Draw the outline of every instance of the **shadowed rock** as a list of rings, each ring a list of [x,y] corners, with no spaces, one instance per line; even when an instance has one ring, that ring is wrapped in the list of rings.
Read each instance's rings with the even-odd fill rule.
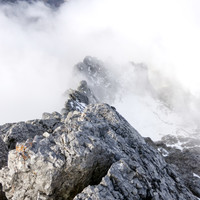
[[[151,145],[155,148],[159,150],[164,157],[167,163],[172,164],[176,166],[177,170],[180,174],[180,176],[183,180],[186,186],[191,190],[193,194],[200,198],[200,167],[199,169],[200,163],[200,141],[198,138],[186,137],[182,137],[184,136],[179,137],[168,135],[164,137],[163,136],[162,141],[156,142],[155,143],[149,138],[144,139]]]
[[[0,170],[3,166],[4,168],[7,164],[7,161],[8,151],[7,147],[1,138],[0,139]],[[4,192],[2,190],[2,186],[0,182],[0,200],[6,200],[6,198]]]
[[[52,118],[46,118],[38,120],[32,120],[25,122],[20,122],[11,124],[7,124],[0,126],[0,138],[2,138],[9,150],[11,150],[15,148],[17,142],[23,142],[27,140],[28,139],[33,138],[37,135],[41,135],[45,132],[47,132],[52,133],[54,129],[56,129],[60,124],[60,122],[61,118],[57,118],[56,116]],[[44,113],[44,116],[47,115],[47,113]]]

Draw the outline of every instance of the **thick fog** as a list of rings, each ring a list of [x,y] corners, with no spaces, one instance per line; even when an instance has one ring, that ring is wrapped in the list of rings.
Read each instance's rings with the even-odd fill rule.
[[[52,9],[41,2],[29,4],[23,2],[13,5],[0,5],[0,98],[0,124],[10,122],[40,118],[43,112],[60,111],[65,101],[63,94],[67,88],[75,88],[79,80],[73,73],[73,66],[88,55],[94,56],[103,61],[109,66],[119,84],[121,84],[123,89],[118,96],[122,95],[118,103],[113,103],[120,106],[122,111],[130,110],[134,98],[128,98],[128,95],[133,94],[137,87],[132,87],[133,81],[132,66],[129,62],[144,63],[148,67],[149,79],[155,91],[169,103],[168,107],[172,106],[185,117],[193,120],[198,124],[200,85],[199,73],[200,65],[199,53],[200,49],[200,2],[196,0],[179,0],[175,1],[153,0],[122,0],[71,0],[65,2],[59,9]],[[142,111],[146,115],[144,110],[138,106],[134,120]],[[168,96],[160,93],[166,92]],[[143,86],[138,88],[142,90]]]

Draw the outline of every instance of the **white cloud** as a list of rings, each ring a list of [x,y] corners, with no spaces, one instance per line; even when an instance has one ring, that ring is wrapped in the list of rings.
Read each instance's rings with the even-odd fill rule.
[[[146,0],[74,0],[63,5],[59,10],[53,11],[49,8],[41,3],[36,3],[32,5],[21,3],[15,6],[1,6],[0,11],[0,91],[1,95],[0,108],[0,123],[30,119],[41,116],[42,111],[50,111],[59,110],[62,106],[64,100],[61,97],[62,92],[69,87],[73,86],[75,77],[70,76],[73,65],[80,61],[87,55],[97,56],[100,59],[107,60],[111,59],[117,63],[123,63],[131,60],[137,62],[144,62],[153,69],[161,70],[167,76],[174,77],[193,92],[199,91],[199,70],[200,62],[198,53],[200,49],[199,29],[198,12],[199,5],[198,1],[180,0],[174,1],[154,0],[150,1]]]

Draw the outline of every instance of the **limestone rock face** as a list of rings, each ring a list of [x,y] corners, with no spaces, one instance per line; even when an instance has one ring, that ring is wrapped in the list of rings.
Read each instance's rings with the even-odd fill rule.
[[[63,123],[55,129],[52,133],[35,135],[33,138],[17,144],[16,148],[10,151],[8,157],[8,166],[3,168],[0,172],[0,181],[8,199],[16,200],[29,199],[37,200],[78,199],[151,199],[167,200],[174,199],[184,200],[188,199],[195,200],[197,199],[184,185],[176,173],[165,161],[159,152],[152,147],[148,145],[135,129],[112,107],[106,104],[90,104],[82,111],[73,111],[69,112]]]
[[[24,142],[28,140],[33,139],[36,135],[39,136],[46,132],[52,133],[54,129],[56,129],[59,124],[60,126],[61,122],[61,116],[59,113],[55,112],[51,114],[47,113],[43,113],[43,119],[39,120],[31,120],[26,122],[12,123],[8,123],[1,126],[0,127],[0,169],[6,166],[7,165],[8,155],[8,150],[11,150],[16,148],[16,144],[20,142]],[[2,186],[0,183],[0,199],[2,200],[6,199],[3,192],[2,191]],[[16,152],[15,156],[16,155],[23,153],[24,152]]]

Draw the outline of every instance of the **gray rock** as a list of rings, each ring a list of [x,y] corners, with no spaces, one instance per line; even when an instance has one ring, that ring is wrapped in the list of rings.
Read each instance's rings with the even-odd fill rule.
[[[57,119],[59,122],[61,120],[62,116],[60,113],[56,112],[50,113],[46,113],[46,112],[42,114],[42,118],[43,120],[48,119]]]
[[[193,194],[200,198],[200,167],[199,169],[200,163],[200,141],[197,137],[196,139],[191,137],[182,137],[184,136],[179,137],[168,135],[164,137],[163,137],[161,141],[155,142],[155,143],[148,138],[145,139],[150,145],[159,150],[164,157],[167,163],[172,164],[176,166],[177,170],[180,174],[181,179],[183,180],[186,186],[190,189]],[[183,150],[178,149],[176,143],[178,143],[180,147],[180,143],[182,143],[181,147],[182,149]]]
[[[194,174],[198,175],[200,177],[200,148],[193,148],[189,149],[184,149],[183,151],[177,150],[171,151],[167,157],[165,159],[167,162],[175,165],[178,167],[178,171],[180,172],[185,183],[188,187],[194,194],[200,198],[200,178],[194,176]]]
[[[99,101],[104,102],[113,102],[115,98],[116,92],[119,88],[119,84],[117,81],[113,71],[109,70],[107,70],[106,64],[94,57],[88,56],[86,56],[83,61],[75,65],[75,73],[81,74],[84,80],[85,79],[88,83],[89,87],[90,87]]]
[[[0,170],[0,181],[8,199],[16,200],[29,199],[35,200],[40,199],[48,200],[67,199],[136,199],[183,200],[195,200],[197,199],[182,182],[172,167],[166,163],[164,159],[159,152],[152,147],[148,145],[135,129],[129,125],[127,121],[113,108],[106,104],[93,104],[89,105],[81,112],[77,111],[70,112],[65,119],[65,123],[56,128],[50,136],[44,137],[41,135],[37,135],[31,140],[17,144],[17,148],[9,152],[8,161],[8,166]]]
[[[43,117],[46,116],[46,119],[38,120],[31,120],[26,122],[22,122],[10,124],[7,124],[0,126],[0,138],[2,138],[5,143],[10,150],[15,148],[16,143],[19,142],[23,142],[27,140],[28,139],[33,138],[37,135],[41,135],[45,132],[47,132],[51,133],[59,126],[61,122],[60,121],[61,119],[59,114],[58,116],[58,113],[51,114],[53,115],[47,119],[47,113],[43,114]]]
[[[90,104],[97,103],[98,101],[94,95],[93,93],[88,86],[86,81],[81,81],[76,91],[71,89],[66,92],[67,96],[68,94],[68,99],[65,103],[65,107],[63,108],[61,112],[65,117],[67,116],[69,112],[74,111],[80,111],[80,112],[84,110],[86,106]]]
[[[0,0],[0,4],[7,4],[12,5],[12,4],[14,5],[20,2],[24,2],[23,1],[32,4],[30,3],[36,2],[41,0],[32,0],[34,1],[28,0]],[[56,8],[62,5],[65,1],[63,0],[48,0],[43,2],[48,6],[53,7],[51,8]]]
[[[0,169],[5,166],[7,165],[7,161],[8,151],[7,147],[1,138],[0,139]],[[6,198],[4,192],[2,190],[2,186],[0,183],[0,200],[6,200]]]
[[[43,120],[33,120],[25,122],[13,123],[3,124],[5,125],[0,126],[0,169],[5,166],[7,165],[8,148],[10,150],[15,149],[17,142],[23,142],[31,138],[33,138],[37,135],[41,135],[45,132],[47,132],[52,133],[54,129],[56,129],[59,123],[60,126],[61,115],[56,112],[51,114],[47,113],[43,113]],[[0,198],[1,200],[5,200],[6,198],[3,192],[2,191],[2,186],[0,183]]]
[[[0,139],[0,169],[5,166],[7,165],[7,161],[8,149],[7,147],[1,138]]]
[[[87,105],[93,103],[93,104],[99,102],[91,90],[88,86],[87,82],[84,80],[82,80],[79,85],[77,89],[77,91],[78,91],[83,94],[85,95],[83,96],[87,96],[89,101]],[[81,99],[79,101],[83,102]]]

